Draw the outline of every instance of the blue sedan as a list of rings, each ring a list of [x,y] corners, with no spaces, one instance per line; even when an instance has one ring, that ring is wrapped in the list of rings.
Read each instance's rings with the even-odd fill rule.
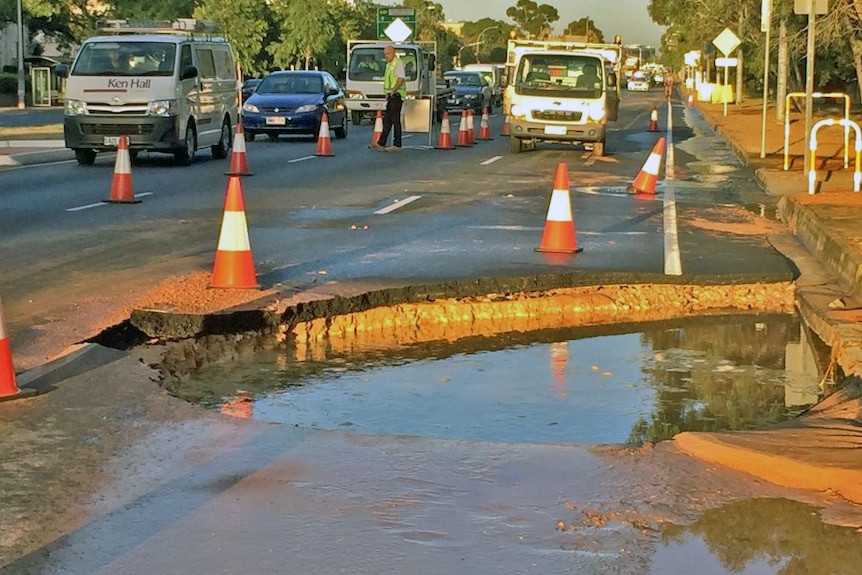
[[[491,108],[493,95],[491,86],[480,72],[462,71],[449,71],[444,74],[444,79],[450,86],[454,88],[455,94],[449,97],[446,103],[446,109],[450,112],[460,112],[467,109],[471,109],[478,114],[482,114],[485,107]]]
[[[242,106],[243,126],[246,140],[251,142],[257,134],[266,134],[271,140],[277,140],[282,135],[309,135],[318,138],[323,112],[327,113],[329,126],[337,138],[346,138],[348,131],[348,117],[345,101],[345,94],[333,76],[323,71],[279,71],[268,74],[260,83],[254,92]]]

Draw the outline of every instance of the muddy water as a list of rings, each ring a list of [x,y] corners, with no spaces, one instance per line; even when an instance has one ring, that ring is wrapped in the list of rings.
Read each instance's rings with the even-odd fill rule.
[[[362,433],[505,442],[638,445],[665,440],[682,431],[707,431],[756,428],[792,417],[822,397],[816,348],[802,341],[804,330],[796,319],[789,316],[711,318],[653,326],[649,330],[626,333],[591,333],[568,329],[482,338],[456,343],[434,343],[391,350],[359,349],[349,356],[328,356],[299,362],[288,345],[250,355],[230,365],[216,365],[196,373],[175,392],[184,397],[237,414],[305,428],[354,431]]]

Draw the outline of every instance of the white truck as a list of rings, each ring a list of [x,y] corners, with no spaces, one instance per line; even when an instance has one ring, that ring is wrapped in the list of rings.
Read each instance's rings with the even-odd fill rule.
[[[508,42],[507,66],[508,80],[505,96],[505,111],[509,114],[510,134],[510,152],[519,153],[525,146],[544,141],[585,145],[596,156],[605,155],[606,123],[617,119],[620,101],[621,44],[603,44],[557,40],[525,40],[513,39]]]
[[[383,87],[383,79],[386,62],[382,52],[387,45],[393,45],[405,68],[407,97],[407,101],[423,98],[431,99],[435,118],[438,122],[442,118],[447,98],[455,92],[444,84],[438,84],[436,74],[436,42],[399,43],[374,40],[352,40],[348,42],[346,83],[347,107],[350,112],[352,124],[358,125],[364,117],[374,118],[378,110],[385,111],[386,99]]]

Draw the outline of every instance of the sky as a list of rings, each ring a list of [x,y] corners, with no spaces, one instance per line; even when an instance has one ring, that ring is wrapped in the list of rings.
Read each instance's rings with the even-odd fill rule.
[[[621,34],[625,45],[640,44],[658,46],[664,29],[653,22],[647,11],[648,0],[535,0],[539,5],[548,4],[556,8],[560,17],[555,24],[555,32],[560,33],[569,22],[585,17],[591,18],[609,41],[616,34]],[[510,21],[505,11],[516,4],[518,0],[434,0],[442,5],[447,20],[463,20],[474,21],[487,17],[497,20]]]

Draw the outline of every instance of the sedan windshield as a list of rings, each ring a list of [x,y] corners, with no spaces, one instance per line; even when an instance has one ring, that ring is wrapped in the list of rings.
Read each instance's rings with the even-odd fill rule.
[[[266,78],[260,83],[255,91],[258,94],[320,94],[323,90],[323,84],[320,76],[309,74],[274,74]]]

